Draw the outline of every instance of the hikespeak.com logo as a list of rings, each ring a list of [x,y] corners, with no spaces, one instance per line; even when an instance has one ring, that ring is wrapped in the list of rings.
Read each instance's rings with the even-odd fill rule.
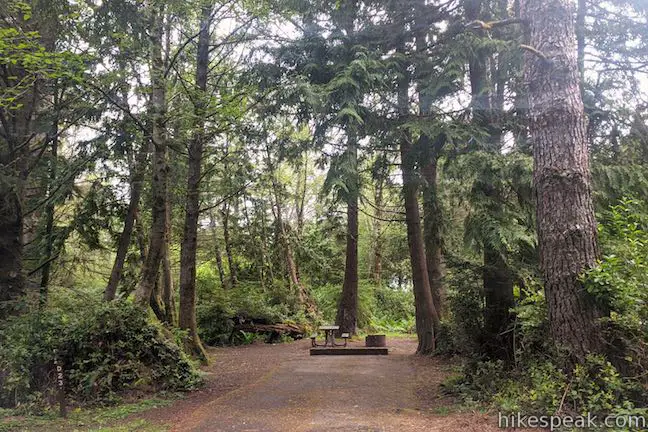
[[[638,415],[612,415],[604,417],[589,413],[582,416],[544,416],[526,415],[519,413],[505,415],[498,412],[498,424],[499,428],[541,428],[545,429],[549,428],[552,431],[562,428],[593,429],[598,428],[604,428],[612,430],[648,430],[648,420],[646,416]]]

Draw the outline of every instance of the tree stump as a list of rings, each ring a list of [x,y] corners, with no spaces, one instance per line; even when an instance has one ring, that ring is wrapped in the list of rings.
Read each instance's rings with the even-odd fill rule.
[[[386,335],[368,335],[365,339],[365,346],[368,347],[385,347],[386,345]]]

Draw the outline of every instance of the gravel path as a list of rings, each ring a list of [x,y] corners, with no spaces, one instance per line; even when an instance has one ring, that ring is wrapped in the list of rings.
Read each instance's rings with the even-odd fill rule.
[[[478,413],[453,413],[452,401],[440,394],[438,386],[449,372],[450,366],[447,361],[435,358],[421,358],[412,354],[417,346],[414,340],[392,339],[388,341],[390,352],[388,356],[309,356],[310,341],[299,341],[291,344],[259,345],[231,348],[210,349],[211,364],[208,368],[207,387],[168,407],[137,416],[153,423],[169,425],[172,431],[300,432],[341,431],[445,431],[472,431],[487,432],[499,430],[494,418]]]

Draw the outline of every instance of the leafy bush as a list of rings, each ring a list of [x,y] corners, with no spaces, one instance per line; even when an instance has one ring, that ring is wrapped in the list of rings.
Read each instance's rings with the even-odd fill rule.
[[[452,262],[452,266],[449,266],[444,282],[447,288],[446,309],[442,320],[437,349],[438,352],[448,354],[460,354],[467,355],[477,352],[479,343],[477,338],[482,332],[483,322],[483,295],[481,283],[481,275],[479,267],[469,262],[456,263]]]
[[[601,356],[590,355],[585,363],[576,365],[571,371],[564,371],[551,360],[539,360],[527,363],[522,367],[512,370],[507,370],[501,361],[472,361],[467,363],[460,375],[453,377],[444,383],[446,390],[461,397],[467,403],[485,403],[492,406],[504,414],[524,413],[524,415],[585,415],[589,412],[600,416],[625,414],[646,415],[646,410],[641,408],[641,402],[635,399],[637,389],[636,383],[622,378],[614,367]]]
[[[622,199],[619,205],[613,206],[600,218],[604,221],[599,228],[601,242],[604,254],[597,266],[587,272],[583,277],[584,284],[589,293],[593,295],[605,310],[610,310],[610,316],[604,321],[609,331],[608,339],[614,341],[618,357],[615,362],[623,365],[625,373],[647,376],[648,368],[648,203],[632,199]]]
[[[246,281],[240,281],[236,287],[231,289],[224,289],[221,285],[216,272],[211,264],[198,267],[197,276],[197,284],[199,300],[197,308],[197,321],[201,340],[208,345],[223,345],[229,343],[235,323],[235,319],[250,319],[265,323],[292,322],[302,323],[304,319],[302,311],[299,310],[297,297],[283,281],[277,281],[264,289],[257,283]],[[247,339],[243,334],[235,334],[232,343],[237,344],[244,344]]]
[[[125,390],[187,390],[197,385],[200,380],[193,365],[172,338],[164,335],[162,328],[151,323],[145,313],[130,303],[120,301],[108,303],[87,304],[75,314],[58,310],[31,313],[8,320],[0,330],[0,403],[10,406],[33,400],[41,395],[47,397],[54,387],[54,366],[55,356],[64,367],[66,390],[69,396],[81,402],[110,402]]]

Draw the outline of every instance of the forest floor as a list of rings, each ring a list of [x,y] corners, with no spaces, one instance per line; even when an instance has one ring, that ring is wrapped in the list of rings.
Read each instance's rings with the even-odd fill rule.
[[[201,389],[176,400],[150,399],[100,412],[74,412],[69,420],[22,420],[11,427],[0,422],[0,430],[42,431],[147,432],[223,431],[250,432],[398,431],[491,432],[498,431],[496,416],[462,408],[451,398],[441,392],[440,385],[456,366],[451,359],[415,356],[416,341],[410,338],[388,337],[390,351],[388,356],[309,356],[310,340],[273,345],[263,344],[209,349],[210,365],[204,368],[206,383]]]

